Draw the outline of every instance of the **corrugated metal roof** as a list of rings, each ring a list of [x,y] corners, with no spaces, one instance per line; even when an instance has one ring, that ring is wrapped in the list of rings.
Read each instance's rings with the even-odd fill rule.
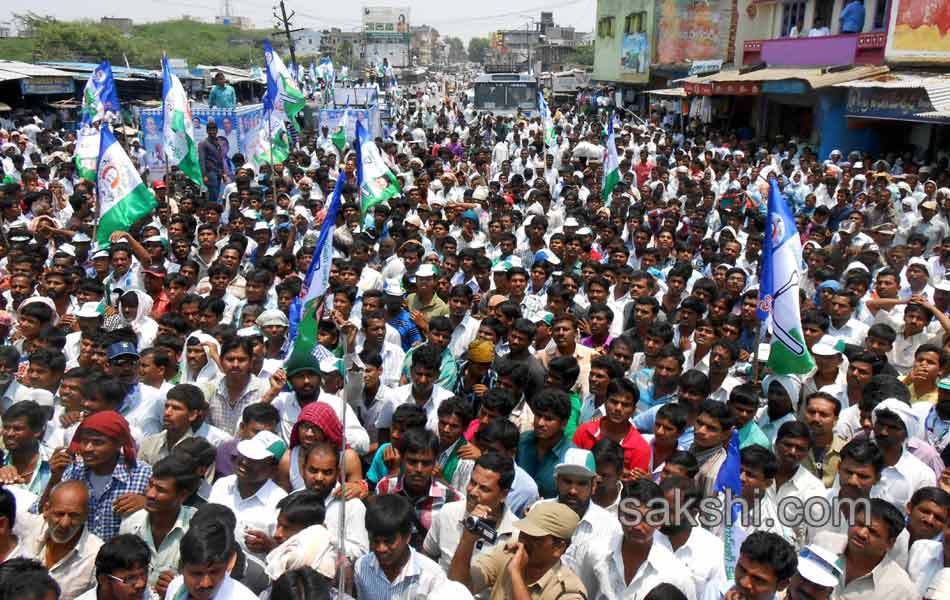
[[[950,118],[950,74],[916,72],[912,73],[900,72],[892,72],[867,79],[836,84],[836,87],[855,88],[904,89],[922,89],[926,91],[933,110],[916,114],[916,116],[933,119],[938,118]]]
[[[885,66],[862,65],[841,69],[834,69],[809,67],[768,67],[742,73],[738,71],[721,71],[712,75],[687,77],[678,81],[692,84],[758,82],[790,80],[802,80],[807,82],[813,90],[855,80],[881,75],[888,72],[889,68]]]
[[[651,95],[674,97],[686,97],[687,95],[685,89],[682,87],[678,87],[676,88],[667,88],[651,90],[646,91],[645,93]]]
[[[38,77],[42,76],[47,77],[68,77],[72,74],[40,64],[33,64],[16,61],[0,60],[0,72],[19,75],[19,77],[8,77],[8,79]]]

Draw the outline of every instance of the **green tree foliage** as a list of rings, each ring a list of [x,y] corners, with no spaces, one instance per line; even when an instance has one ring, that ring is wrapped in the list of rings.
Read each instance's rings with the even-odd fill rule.
[[[449,62],[461,62],[466,60],[466,52],[464,44],[460,38],[448,36],[445,39],[449,52]]]
[[[564,58],[564,63],[569,64],[573,64],[585,66],[593,66],[594,62],[594,44],[584,46],[580,46],[576,48]]]
[[[474,37],[469,41],[468,48],[468,59],[473,62],[482,63],[485,61],[490,45],[489,38],[484,38]]]

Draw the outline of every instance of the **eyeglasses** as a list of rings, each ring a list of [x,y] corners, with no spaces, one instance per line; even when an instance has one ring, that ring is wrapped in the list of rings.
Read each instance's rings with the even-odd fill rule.
[[[106,577],[118,583],[125,585],[132,586],[136,583],[143,582],[147,582],[148,576],[148,571],[147,569],[143,572],[130,575],[125,578],[120,578],[110,574],[106,574]]]

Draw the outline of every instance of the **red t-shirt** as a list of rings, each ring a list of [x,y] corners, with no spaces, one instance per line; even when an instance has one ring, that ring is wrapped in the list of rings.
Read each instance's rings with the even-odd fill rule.
[[[631,471],[638,468],[646,471],[650,471],[651,448],[649,444],[631,423],[628,433],[621,443],[624,454],[624,471]],[[601,421],[605,418],[603,417],[580,425],[576,431],[573,440],[576,447],[590,450],[604,436],[601,431]]]

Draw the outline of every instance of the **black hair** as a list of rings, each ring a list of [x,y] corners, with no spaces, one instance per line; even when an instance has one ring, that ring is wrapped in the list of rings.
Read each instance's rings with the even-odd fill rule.
[[[697,459],[691,452],[683,450],[675,450],[667,459],[666,464],[671,465],[679,466],[685,469],[688,477],[693,478],[698,474],[699,466]]]
[[[743,383],[733,388],[729,395],[728,404],[738,404],[742,406],[751,406],[758,407],[759,403],[759,386],[749,383]]]
[[[495,387],[488,390],[481,402],[481,407],[489,409],[502,415],[508,415],[514,407],[515,403],[511,390],[499,387]]]
[[[580,374],[580,366],[576,358],[572,356],[559,356],[550,360],[548,366],[548,370],[550,374],[554,374],[560,381],[564,389],[570,389],[575,385]]]
[[[841,463],[847,458],[859,464],[872,466],[877,474],[881,473],[885,466],[885,458],[883,452],[874,442],[866,439],[853,439],[841,449],[839,454]]]
[[[624,474],[624,457],[623,448],[615,441],[605,437],[595,443],[591,450],[596,465],[603,465],[601,464],[613,465],[618,475]]]
[[[670,422],[678,431],[683,432],[687,425],[689,415],[691,408],[685,404],[677,402],[670,402],[660,406],[655,416],[655,420],[664,419]]]
[[[414,509],[408,500],[400,495],[381,495],[369,504],[366,510],[365,521],[365,528],[371,537],[387,537],[397,535],[409,536],[412,532],[415,515]]]
[[[180,441],[173,449],[170,455],[192,461],[198,466],[205,469],[215,462],[216,458],[216,448],[204,438],[197,436],[190,436]]]
[[[440,445],[438,436],[430,430],[420,427],[416,427],[407,430],[400,440],[400,452],[404,458],[409,454],[420,454],[428,452],[432,453],[433,457],[438,457],[439,453]]]
[[[879,518],[883,520],[888,530],[889,537],[891,541],[895,540],[905,527],[905,518],[900,510],[891,503],[881,498],[871,498],[869,504],[865,505],[859,505],[858,510],[862,510],[866,506],[870,509],[870,514],[867,519],[868,523],[875,518]]]
[[[44,600],[49,597],[60,598],[60,588],[58,584],[50,575],[46,567],[37,560],[23,557],[8,559],[0,564],[0,598],[14,600]]]
[[[28,426],[32,432],[37,433],[42,431],[48,419],[47,410],[34,401],[30,400],[24,400],[12,404],[3,414],[2,419],[4,423],[17,419],[25,418]]]
[[[475,467],[480,467],[498,474],[499,476],[499,488],[502,490],[510,490],[515,476],[514,461],[509,457],[497,452],[490,451],[481,455],[475,462]]]
[[[703,396],[707,396],[711,393],[709,376],[697,369],[689,369],[680,376],[678,385],[679,389],[694,392]]]
[[[411,364],[413,369],[418,366],[424,368],[438,371],[441,360],[441,354],[438,349],[431,345],[426,344],[417,348],[412,354]]]
[[[203,566],[228,562],[237,551],[237,546],[234,535],[235,524],[226,523],[216,515],[205,518],[201,517],[203,509],[207,515],[211,509],[205,509],[215,505],[209,503],[201,507],[193,517],[189,528],[179,543],[181,565],[199,565]],[[232,512],[227,507],[220,507]]]
[[[644,600],[687,600],[687,596],[678,588],[672,584],[663,582],[654,587],[644,596]]]
[[[399,425],[404,432],[414,428],[425,427],[427,420],[426,414],[422,408],[415,404],[402,404],[394,410],[392,418],[392,425]]]
[[[13,494],[10,490],[4,487],[0,487],[0,517],[5,517],[7,520],[7,527],[12,530],[16,522],[16,515],[17,509],[15,496]]]
[[[326,516],[326,509],[321,497],[317,492],[305,489],[298,491],[286,496],[278,502],[277,507],[278,511],[287,521],[296,526],[305,528],[314,525],[323,524]]]
[[[701,405],[698,414],[706,413],[719,422],[721,427],[724,431],[733,427],[736,421],[734,416],[725,403],[707,398]]]
[[[203,410],[208,406],[203,393],[196,385],[188,383],[179,383],[167,391],[166,399],[178,401],[185,405],[188,410]]]
[[[253,403],[243,409],[241,421],[245,425],[251,422],[255,422],[270,425],[277,425],[280,420],[280,415],[277,409],[272,405],[268,403]]]
[[[784,423],[778,430],[776,437],[776,442],[787,437],[806,439],[808,442],[809,450],[813,445],[813,440],[810,428],[802,421],[795,420]]]
[[[499,443],[507,450],[511,451],[517,449],[520,437],[517,426],[512,423],[505,417],[496,417],[479,427],[475,435],[475,442],[478,447],[483,450],[492,444]]]
[[[778,469],[778,461],[774,453],[770,450],[758,444],[753,444],[741,449],[740,454],[742,464],[762,470],[763,474],[766,479],[774,479]]]
[[[566,424],[571,414],[571,402],[567,393],[559,389],[546,388],[538,393],[532,400],[532,409],[535,415],[542,413],[548,413],[553,415],[562,422]]]
[[[152,476],[157,479],[174,479],[176,490],[182,490],[193,491],[199,487],[200,477],[196,472],[196,460],[189,455],[174,452],[156,462],[152,467]]]
[[[617,377],[609,381],[607,386],[606,393],[608,397],[620,394],[631,395],[635,406],[639,401],[639,389],[633,382],[626,378],[622,377]]]
[[[29,356],[29,362],[45,367],[54,373],[61,373],[65,371],[66,359],[62,352],[56,351],[46,348],[41,348],[32,352]]]
[[[621,491],[621,496],[622,500],[633,500],[641,506],[647,506],[658,501],[662,501],[664,497],[663,493],[659,485],[650,479],[637,479],[629,481],[625,481]]]
[[[467,427],[474,417],[472,408],[468,401],[461,397],[457,396],[452,396],[442,401],[437,410],[437,417],[457,416],[462,423],[463,427]]]
[[[783,581],[789,579],[795,572],[797,568],[797,554],[793,546],[779,535],[772,532],[758,531],[749,535],[741,545],[740,554],[752,562],[767,566],[774,572],[777,581]]]
[[[132,534],[122,534],[112,538],[100,547],[95,560],[95,572],[96,576],[113,574],[117,570],[127,570],[137,567],[148,567],[151,560],[151,552],[147,544],[139,536]]]
[[[915,506],[920,503],[929,501],[934,503],[943,508],[950,508],[950,493],[936,486],[927,486],[919,489],[913,494],[909,502],[911,506]]]
[[[330,600],[335,597],[334,590],[334,583],[326,577],[309,567],[303,567],[286,571],[272,584],[270,595],[270,600]]]

